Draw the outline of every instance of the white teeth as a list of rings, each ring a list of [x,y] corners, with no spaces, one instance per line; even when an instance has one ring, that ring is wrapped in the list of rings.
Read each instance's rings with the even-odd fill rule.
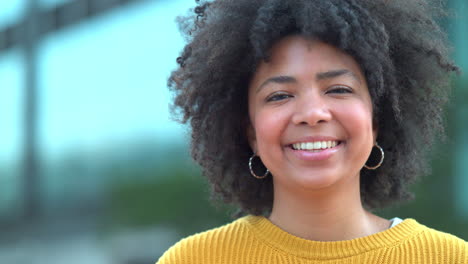
[[[293,149],[298,150],[317,150],[331,148],[335,147],[338,143],[338,141],[319,141],[315,142],[304,142],[292,144]]]

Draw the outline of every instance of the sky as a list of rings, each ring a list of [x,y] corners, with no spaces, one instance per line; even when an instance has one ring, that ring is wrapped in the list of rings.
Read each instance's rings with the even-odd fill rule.
[[[184,129],[169,118],[169,109],[170,95],[166,83],[171,70],[176,66],[175,60],[184,44],[175,24],[175,16],[186,13],[189,7],[193,6],[194,0],[176,0],[160,1],[148,0],[119,9],[51,35],[42,40],[38,50],[39,122],[39,138],[41,149],[49,155],[58,155],[67,149],[80,148],[89,148],[137,138],[154,137],[166,142],[183,139]],[[8,160],[16,157],[20,154],[21,142],[21,103],[24,87],[22,54],[19,47],[0,54],[0,130],[3,134],[0,138],[0,160]],[[0,1],[0,28],[19,19],[22,14],[22,5],[26,0]],[[64,1],[56,0],[42,0],[41,5],[46,8]]]

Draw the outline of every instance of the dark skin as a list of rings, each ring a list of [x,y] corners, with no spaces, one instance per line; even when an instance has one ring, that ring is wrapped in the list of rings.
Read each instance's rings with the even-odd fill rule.
[[[367,160],[376,138],[377,131],[372,121],[372,104],[365,79],[357,62],[350,56],[330,45],[317,41],[311,41],[299,36],[290,36],[279,41],[272,48],[271,60],[260,64],[249,87],[249,109],[251,124],[249,140],[251,146],[272,174],[274,193],[273,208],[269,218],[275,225],[296,236],[317,241],[334,241],[347,240],[370,235],[385,230],[390,226],[390,222],[367,211],[363,207],[361,200],[359,179],[361,170]],[[291,144],[307,144],[316,142],[327,144],[316,147],[304,145],[305,149],[295,149]]]

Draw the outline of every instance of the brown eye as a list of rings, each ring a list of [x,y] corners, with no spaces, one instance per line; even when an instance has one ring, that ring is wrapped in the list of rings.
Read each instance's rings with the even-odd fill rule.
[[[352,93],[353,91],[350,87],[342,86],[334,86],[336,87],[332,87],[329,91],[328,89],[327,93],[344,94],[348,93]]]
[[[284,100],[293,96],[290,95],[285,93],[276,93],[278,94],[274,94],[266,98],[266,100],[267,102],[278,101]]]

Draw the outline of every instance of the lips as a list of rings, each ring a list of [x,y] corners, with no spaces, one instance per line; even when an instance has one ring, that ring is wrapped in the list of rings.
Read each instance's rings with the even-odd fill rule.
[[[326,160],[333,156],[336,152],[340,150],[343,146],[344,141],[331,137],[324,137],[309,137],[303,138],[288,145],[287,146],[288,151],[286,151],[300,160],[309,161],[321,161]]]

